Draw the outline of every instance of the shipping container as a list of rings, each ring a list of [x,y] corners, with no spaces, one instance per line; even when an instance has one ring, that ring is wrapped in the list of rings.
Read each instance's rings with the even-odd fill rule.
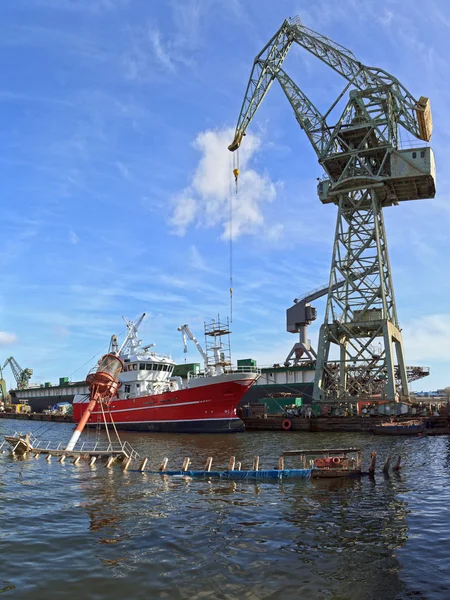
[[[246,358],[248,359],[238,359],[237,362],[237,366],[240,367],[255,367],[257,366],[257,362],[256,360],[251,358]]]

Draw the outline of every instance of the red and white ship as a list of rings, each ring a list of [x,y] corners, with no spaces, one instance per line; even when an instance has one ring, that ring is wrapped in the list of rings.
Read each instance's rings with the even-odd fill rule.
[[[170,356],[158,354],[151,350],[155,344],[142,346],[142,341],[138,339],[138,329],[146,313],[136,322],[126,320],[128,333],[119,350],[116,336],[112,337],[110,351],[119,355],[125,365],[120,377],[120,386],[117,394],[107,406],[98,403],[87,424],[94,427],[113,420],[117,429],[135,431],[209,433],[244,431],[244,423],[236,416],[236,409],[243,396],[260,376],[255,367],[243,367],[232,369],[229,354],[229,324],[214,320],[205,327],[206,352],[201,346],[186,324],[180,327],[187,352],[187,337],[195,343],[204,360],[204,373],[188,375],[185,381],[172,375],[176,363]],[[76,395],[73,402],[73,415],[75,422],[79,422],[89,402],[89,396]]]

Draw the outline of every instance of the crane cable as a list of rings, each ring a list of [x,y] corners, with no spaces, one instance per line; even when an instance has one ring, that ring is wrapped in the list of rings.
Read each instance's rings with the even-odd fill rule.
[[[229,273],[230,289],[229,287],[230,297],[230,323],[233,319],[233,201],[232,184],[230,178],[229,203]],[[238,192],[238,179],[240,171],[239,170],[239,149],[233,155],[233,173],[235,180],[235,194],[237,200]]]

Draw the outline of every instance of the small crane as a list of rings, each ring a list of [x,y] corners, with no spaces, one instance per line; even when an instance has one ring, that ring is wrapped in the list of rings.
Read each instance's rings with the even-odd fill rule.
[[[204,362],[204,366],[205,374],[212,375],[212,371],[213,367],[209,367],[208,361],[208,357],[206,353],[200,343],[194,335],[187,324],[185,324],[177,328],[182,333],[182,337],[184,346],[184,353],[187,353],[188,350],[187,345],[187,339],[191,340],[195,345],[197,349],[202,357]]]
[[[33,373],[33,370],[28,368],[22,369],[15,359],[14,357],[9,357],[5,362],[2,368],[4,370],[9,363],[15,379],[17,383],[17,388],[21,390],[25,389],[29,386],[29,381]]]

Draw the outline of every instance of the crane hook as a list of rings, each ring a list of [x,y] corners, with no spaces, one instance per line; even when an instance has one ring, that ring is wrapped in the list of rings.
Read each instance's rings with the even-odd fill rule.
[[[240,172],[241,171],[237,168],[235,168],[234,167],[233,172],[235,178],[236,190],[236,194],[238,191],[238,179]]]

